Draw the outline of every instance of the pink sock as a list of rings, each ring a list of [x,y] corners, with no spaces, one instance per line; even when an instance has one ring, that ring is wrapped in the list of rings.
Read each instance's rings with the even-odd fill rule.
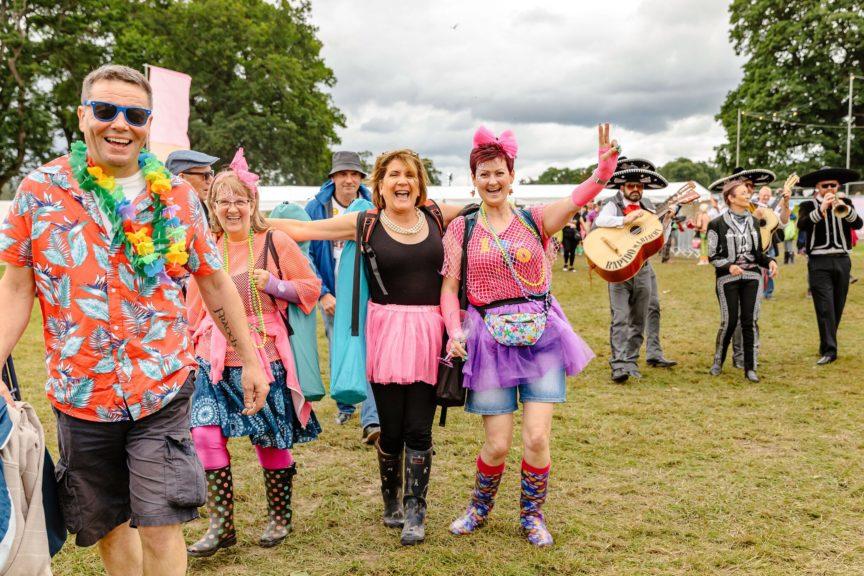
[[[542,468],[538,468],[533,466],[529,464],[523,459],[521,465],[522,469],[533,474],[545,474],[549,472],[551,468],[551,462]]]
[[[290,449],[267,448],[255,445],[255,448],[261,467],[268,470],[279,470],[289,468],[293,465],[294,461],[292,453]]]
[[[220,427],[215,425],[196,427],[191,429],[191,434],[196,450],[198,456],[205,470],[213,470],[227,467],[230,463],[230,456],[227,450],[227,438],[223,435]]]

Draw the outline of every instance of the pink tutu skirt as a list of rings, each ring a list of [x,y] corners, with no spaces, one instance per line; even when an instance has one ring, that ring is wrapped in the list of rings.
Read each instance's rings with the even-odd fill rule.
[[[438,359],[441,351],[444,328],[439,306],[381,305],[370,301],[368,305],[366,331],[367,356],[366,365],[367,380],[381,384],[410,384],[420,381],[434,385],[437,379]]]

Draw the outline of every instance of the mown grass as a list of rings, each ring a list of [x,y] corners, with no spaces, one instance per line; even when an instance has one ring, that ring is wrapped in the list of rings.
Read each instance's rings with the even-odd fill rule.
[[[295,450],[300,472],[296,479],[294,533],[279,548],[264,550],[255,545],[266,515],[260,471],[247,441],[233,440],[240,545],[211,558],[191,561],[189,573],[195,575],[473,574],[484,575],[567,574],[763,574],[864,574],[864,440],[862,379],[864,336],[864,282],[852,286],[840,335],[841,359],[830,367],[816,368],[818,337],[811,300],[806,298],[806,264],[801,257],[795,265],[782,266],[775,298],[762,306],[761,384],[749,385],[731,365],[718,379],[708,375],[718,317],[712,270],[685,259],[656,266],[662,293],[664,347],[681,365],[669,371],[643,368],[643,380],[624,386],[610,384],[608,368],[608,301],[605,282],[595,276],[590,282],[581,259],[579,273],[556,272],[555,290],[574,326],[599,355],[582,375],[569,382],[569,402],[555,412],[551,492],[546,511],[557,544],[549,550],[534,550],[517,534],[519,450],[512,451],[495,511],[488,526],[472,537],[454,538],[447,533],[448,523],[464,508],[482,435],[480,419],[452,409],[446,428],[434,428],[436,450],[426,544],[408,549],[398,545],[398,533],[382,527],[374,450],[360,444],[356,418],[343,428],[333,424],[334,406],[330,399],[319,403],[318,414],[326,430],[318,441]],[[37,312],[15,354],[27,398],[37,405],[55,451],[53,419],[43,393],[42,346]],[[83,576],[103,574],[95,549],[76,549],[70,542],[53,563],[57,574]],[[187,525],[187,541],[192,542],[205,528],[204,520]],[[863,275],[864,253],[854,254],[853,272]]]

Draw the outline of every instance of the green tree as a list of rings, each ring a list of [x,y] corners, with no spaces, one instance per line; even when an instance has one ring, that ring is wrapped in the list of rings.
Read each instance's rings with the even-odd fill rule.
[[[746,59],[743,79],[737,88],[729,93],[718,116],[726,131],[728,142],[717,149],[717,163],[726,170],[733,167],[735,160],[737,110],[768,114],[761,120],[744,115],[741,133],[741,164],[746,167],[763,166],[782,171],[797,170],[801,172],[822,165],[845,165],[845,120],[848,104],[849,73],[860,74],[864,60],[864,10],[859,0],[833,0],[829,2],[814,2],[810,0],[734,0],[730,7],[731,37],[736,53]],[[861,166],[864,161],[864,133],[857,129],[852,149],[852,167]],[[852,107],[859,117],[864,111],[864,98],[857,95]],[[789,121],[807,124],[822,124],[830,127],[812,127],[793,125]]]
[[[142,69],[145,63],[185,72],[192,76],[190,121],[189,132],[192,147],[230,160],[238,146],[243,146],[250,165],[269,184],[316,185],[329,170],[331,158],[330,146],[338,142],[335,127],[344,125],[344,117],[334,105],[327,89],[335,84],[335,77],[323,60],[315,27],[309,22],[310,6],[308,2],[249,0],[202,0],[166,2],[153,0],[148,10],[137,10],[116,33],[115,59]]]
[[[252,169],[260,173],[267,183],[317,184],[330,167],[330,147],[338,141],[335,129],[345,121],[326,90],[336,81],[321,57],[321,45],[309,20],[310,8],[307,1],[223,0],[142,0],[134,3],[115,0],[44,1],[0,0],[0,187],[59,152],[54,146],[67,147],[78,135],[75,110],[80,98],[80,84],[87,72],[108,61],[125,64],[142,71],[145,63],[185,72],[193,76],[189,130],[191,146],[229,160],[237,147],[243,145]]]
[[[658,167],[658,171],[669,181],[673,181],[677,182],[682,181],[692,180],[706,187],[716,180],[724,176],[726,173],[711,162],[695,161],[682,157],[671,161],[660,167]]]
[[[437,186],[441,186],[441,179],[442,173],[435,166],[431,158],[423,158],[422,161],[427,173],[429,180],[429,185]]]
[[[594,165],[584,168],[565,168],[550,167],[545,170],[535,179],[524,179],[520,180],[520,184],[577,184],[583,181],[591,175],[596,165]]]
[[[110,20],[111,8],[104,3],[90,0],[54,2],[44,1],[0,0],[0,189],[5,188],[24,171],[46,161],[54,154],[54,136],[64,133],[68,142],[76,128],[75,109],[79,99],[81,81],[85,73],[102,62],[111,36],[106,27],[90,14],[102,14]]]

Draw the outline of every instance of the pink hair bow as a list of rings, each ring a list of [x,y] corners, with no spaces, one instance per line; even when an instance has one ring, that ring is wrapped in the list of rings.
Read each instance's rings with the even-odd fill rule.
[[[229,166],[241,182],[248,187],[253,194],[257,194],[257,183],[259,179],[259,176],[249,170],[247,162],[244,155],[244,150],[241,146],[237,151],[232,161]]]
[[[484,126],[480,126],[476,131],[473,140],[474,149],[487,144],[496,143],[502,147],[510,159],[515,159],[518,149],[518,145],[514,133],[510,130],[506,130],[497,137],[489,129]]]

